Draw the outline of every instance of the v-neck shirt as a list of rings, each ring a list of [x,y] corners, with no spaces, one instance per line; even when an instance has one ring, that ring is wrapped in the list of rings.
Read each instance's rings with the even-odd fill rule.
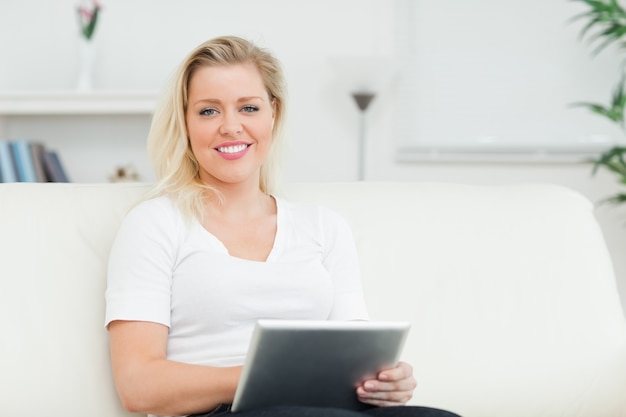
[[[195,220],[187,220],[173,202],[167,197],[159,197],[141,203],[130,211],[123,221],[110,252],[106,298],[106,325],[114,320],[134,320],[155,322],[169,327],[167,358],[181,362],[217,366],[242,365],[254,325],[261,318],[332,320],[368,319],[361,286],[358,258],[351,230],[346,221],[333,210],[313,204],[292,202],[275,197],[277,208],[277,227],[273,247],[265,261],[252,261],[231,256],[223,243]]]
[[[275,201],[277,213],[276,214],[276,231],[271,249],[269,253],[264,262],[272,262],[275,257],[274,253],[279,253],[283,246],[282,237],[282,230],[286,227],[288,227],[283,220],[283,213],[284,207],[281,210],[280,206],[284,206],[285,203],[284,201],[279,202],[279,199],[272,197]],[[207,234],[213,249],[224,254],[230,254],[225,244],[220,239],[207,229],[203,227]]]

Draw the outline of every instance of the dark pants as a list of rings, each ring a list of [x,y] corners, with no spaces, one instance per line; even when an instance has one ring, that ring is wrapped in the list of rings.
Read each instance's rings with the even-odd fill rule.
[[[244,417],[459,417],[458,415],[447,411],[428,407],[410,406],[384,407],[373,407],[364,411],[354,411],[337,408],[305,407],[291,406],[279,406],[240,412],[231,412],[229,405],[222,405],[211,411],[206,413],[195,414],[189,417],[214,417],[221,416]]]

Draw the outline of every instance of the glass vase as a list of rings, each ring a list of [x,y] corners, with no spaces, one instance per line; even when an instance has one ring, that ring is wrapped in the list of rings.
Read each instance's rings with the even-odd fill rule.
[[[95,46],[92,41],[81,37],[79,41],[79,53],[78,72],[77,85],[76,87],[78,91],[87,92],[93,90],[94,85],[93,81],[95,57]]]

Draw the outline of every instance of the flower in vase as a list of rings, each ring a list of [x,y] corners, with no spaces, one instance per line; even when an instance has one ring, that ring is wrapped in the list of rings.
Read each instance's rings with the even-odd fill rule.
[[[97,0],[93,0],[90,6],[84,5],[84,4],[77,7],[79,23],[81,31],[81,35],[87,40],[91,40],[94,34],[101,6]]]

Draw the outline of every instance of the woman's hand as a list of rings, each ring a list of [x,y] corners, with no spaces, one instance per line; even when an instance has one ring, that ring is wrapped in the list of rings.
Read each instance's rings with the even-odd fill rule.
[[[359,401],[368,404],[376,406],[395,406],[404,405],[413,397],[413,392],[418,384],[413,376],[413,370],[411,365],[401,361],[395,368],[384,370],[378,373],[376,379],[368,380],[364,381],[356,390]]]

